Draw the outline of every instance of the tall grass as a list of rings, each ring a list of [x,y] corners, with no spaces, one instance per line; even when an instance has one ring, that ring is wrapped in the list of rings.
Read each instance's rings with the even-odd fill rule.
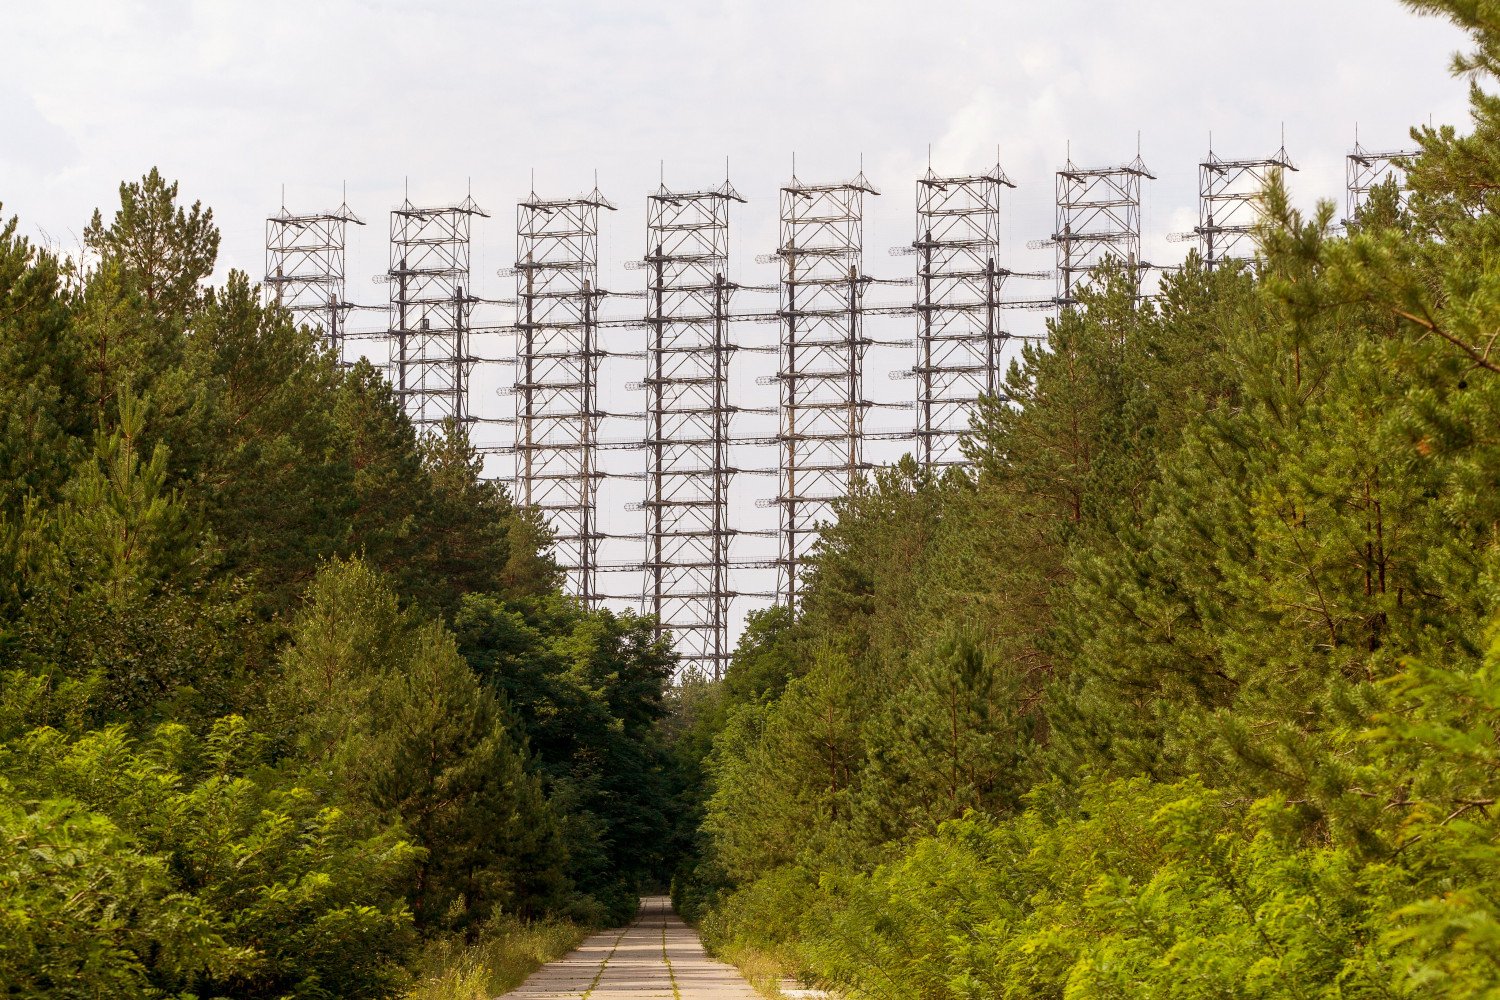
[[[437,939],[426,947],[417,965],[416,982],[406,995],[406,1000],[488,1000],[514,989],[540,966],[566,954],[581,943],[588,931],[572,923],[547,921],[528,923],[513,919],[502,919],[487,928],[478,941],[470,943],[458,938]]]
[[[756,992],[770,1000],[782,1000],[781,985],[787,973],[785,963],[772,952],[744,942],[720,943],[709,951],[715,959],[734,965]]]

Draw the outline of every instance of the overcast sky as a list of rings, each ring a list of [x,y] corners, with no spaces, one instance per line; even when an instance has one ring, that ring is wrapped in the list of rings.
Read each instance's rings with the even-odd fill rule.
[[[222,265],[262,274],[264,217],[284,199],[294,213],[335,207],[342,197],[371,224],[350,234],[349,296],[379,304],[387,292],[369,279],[386,268],[387,213],[408,189],[414,203],[449,203],[471,193],[494,216],[476,225],[474,289],[484,295],[510,294],[510,280],[494,273],[512,262],[514,206],[532,182],[542,196],[568,196],[598,186],[621,207],[603,224],[603,287],[636,288],[642,273],[620,267],[644,249],[644,196],[662,175],[670,187],[702,188],[730,175],[750,203],[736,208],[733,275],[773,283],[776,269],[753,260],[776,246],[776,188],[792,171],[808,182],[849,178],[861,167],[884,194],[867,202],[867,267],[900,277],[912,264],[885,249],[912,240],[914,180],[930,160],[938,172],[975,173],[999,160],[1018,188],[1006,195],[1001,263],[1018,270],[1050,268],[1050,252],[1025,247],[1052,230],[1053,175],[1069,148],[1080,167],[1124,162],[1139,152],[1159,179],[1146,185],[1143,212],[1147,260],[1179,261],[1187,246],[1164,239],[1195,224],[1196,164],[1210,144],[1226,159],[1270,155],[1282,141],[1301,170],[1290,182],[1299,203],[1343,197],[1344,159],[1357,131],[1365,147],[1403,147],[1414,122],[1464,123],[1465,84],[1448,76],[1448,57],[1464,40],[1447,22],[1415,17],[1393,0],[941,2],[567,2],[179,2],[0,0],[0,201],[29,234],[72,244],[94,207],[114,205],[116,184],[156,165],[213,208],[224,235]],[[866,382],[886,393],[911,390],[873,371]],[[638,531],[639,514],[615,513],[613,528]],[[757,495],[775,490],[763,480],[747,488]],[[753,370],[735,380],[753,393]],[[1012,294],[1050,294],[1050,285]]]
[[[7,56],[0,64],[0,202],[32,231],[39,225],[64,242],[95,206],[111,204],[116,183],[156,165],[213,208],[225,232],[224,262],[257,273],[263,269],[262,218],[285,197],[293,211],[335,206],[347,182],[349,203],[371,221],[352,246],[351,275],[383,269],[385,212],[400,200],[405,182],[417,203],[473,195],[495,218],[477,233],[491,277],[509,253],[513,205],[535,175],[540,194],[568,194],[598,184],[622,209],[608,225],[606,254],[632,256],[643,242],[643,196],[664,166],[667,183],[695,187],[722,178],[725,160],[749,204],[741,214],[747,263],[775,243],[775,187],[790,174],[793,153],[803,180],[842,179],[864,166],[885,196],[870,203],[871,236],[910,240],[913,181],[929,155],[938,171],[971,172],[999,159],[1018,185],[1006,231],[1015,251],[1051,230],[1052,177],[1071,139],[1074,160],[1085,166],[1129,160],[1137,146],[1160,179],[1145,194],[1147,241],[1191,224],[1196,165],[1212,135],[1221,156],[1265,155],[1278,147],[1283,122],[1302,200],[1340,194],[1344,155],[1357,127],[1366,146],[1400,146],[1414,121],[1460,121],[1465,91],[1445,65],[1463,38],[1445,22],[1414,16],[1393,0],[1316,0],[988,3],[782,0],[725,3],[316,2],[0,1]]]

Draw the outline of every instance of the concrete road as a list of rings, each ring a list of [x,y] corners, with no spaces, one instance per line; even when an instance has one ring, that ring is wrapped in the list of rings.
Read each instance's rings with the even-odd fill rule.
[[[594,935],[568,955],[541,968],[507,997],[516,1000],[755,1000],[758,995],[734,967],[709,959],[696,933],[675,916],[666,897],[644,897],[635,920],[627,927]]]

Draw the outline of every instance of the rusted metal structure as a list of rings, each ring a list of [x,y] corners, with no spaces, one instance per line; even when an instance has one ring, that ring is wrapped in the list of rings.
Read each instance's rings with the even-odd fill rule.
[[[1272,156],[1260,159],[1223,160],[1211,150],[1199,165],[1199,221],[1193,232],[1198,239],[1200,253],[1210,270],[1226,260],[1249,260],[1255,253],[1255,231],[1264,216],[1262,195],[1272,178],[1287,170],[1297,171],[1283,146]]]
[[[487,215],[472,199],[429,209],[405,202],[391,213],[388,329],[345,331],[342,226],[360,221],[347,211],[295,218],[284,210],[268,222],[268,294],[320,322],[331,337],[382,337],[388,342],[390,379],[409,415],[424,432],[446,421],[512,430],[509,444],[485,442],[482,452],[514,461],[514,498],[545,516],[568,590],[588,607],[637,601],[675,645],[686,673],[721,677],[732,652],[734,602],[754,596],[794,606],[819,531],[876,457],[910,446],[923,465],[942,468],[963,462],[959,444],[977,399],[1000,394],[1007,346],[1006,310],[1067,307],[1081,284],[1109,253],[1140,267],[1141,181],[1152,176],[1138,157],[1124,166],[1083,170],[1070,162],[1058,173],[1056,231],[1043,245],[1056,250],[1057,271],[1013,272],[1000,261],[1000,201],[1012,182],[999,167],[946,177],[930,169],[916,181],[915,239],[893,252],[916,257],[910,277],[877,277],[864,270],[865,199],[880,193],[862,171],[851,181],[812,185],[794,177],[778,191],[779,246],[761,260],[778,265],[778,281],[741,284],[730,277],[730,216],[744,200],[729,183],[685,192],[662,186],[647,196],[646,253],[625,268],[645,271],[644,289],[609,292],[600,287],[600,214],[615,208],[599,191],[554,201],[530,194],[517,204],[516,235],[515,300],[480,297],[470,285],[473,218]],[[514,417],[470,413],[471,378],[480,362],[513,370],[498,391],[514,398]],[[777,386],[775,406],[731,397],[731,367],[749,354],[756,383]],[[916,385],[908,394],[866,393],[867,362]],[[625,534],[611,534],[601,517],[601,502],[644,514]],[[1010,280],[1057,281],[1038,298],[1004,299]],[[730,491],[740,475],[774,477],[773,496]],[[734,500],[776,509],[774,527],[736,509]],[[513,305],[516,316],[486,320],[475,309]],[[605,438],[600,431],[635,420],[645,428]],[[905,287],[897,301],[879,301],[881,285]],[[621,391],[642,393],[645,401],[612,405]],[[886,340],[884,331],[914,320],[916,329]],[[882,427],[876,414],[902,410],[900,422]],[[755,324],[775,326],[776,336],[748,337]],[[749,537],[764,538],[764,549],[735,550]],[[600,587],[614,572],[629,577],[626,586]],[[324,227],[300,244],[298,227]],[[481,348],[514,337],[514,350]],[[775,572],[775,584],[742,574]],[[293,267],[294,251],[315,264]]]
[[[436,207],[417,207],[407,200],[390,214],[389,327],[391,382],[410,419],[422,432],[429,432],[451,421],[466,426],[470,423],[468,379],[475,360],[470,349],[470,317],[475,301],[470,289],[472,219],[488,215],[468,196],[460,203]]]
[[[333,212],[293,215],[284,206],[266,220],[266,268],[263,287],[267,300],[288,309],[299,323],[311,326],[321,331],[326,346],[341,359],[347,318],[352,306],[345,298],[346,231],[349,224],[366,224],[345,203]]]
[[[661,188],[647,197],[647,279],[646,476],[644,558],[647,609],[656,617],[658,634],[670,633],[685,668],[705,677],[721,677],[732,650],[729,633],[730,584],[730,440],[729,361],[735,348],[729,337],[730,299],[735,286],[727,276],[730,205],[744,200],[728,181],[716,188],[683,192]]]
[[[555,556],[566,573],[570,590],[588,607],[598,603],[599,544],[602,538],[596,519],[596,495],[602,474],[598,466],[598,434],[603,413],[598,402],[598,376],[600,357],[598,306],[604,294],[598,287],[599,212],[616,208],[596,189],[584,196],[550,201],[531,194],[517,205],[517,305],[516,410],[514,449],[518,500],[543,512],[555,535]]]
[[[1377,151],[1368,150],[1361,146],[1356,136],[1354,148],[1346,157],[1346,205],[1345,224],[1355,219],[1360,208],[1374,188],[1394,178],[1398,186],[1403,189],[1402,199],[1404,204],[1406,164],[1421,151],[1412,149]]]
[[[998,165],[984,174],[940,177],[930,169],[916,184],[916,275],[917,363],[911,368],[917,384],[916,458],[925,465],[943,466],[961,463],[960,436],[967,428],[972,407],[981,396],[998,394],[1001,374],[1001,350],[1006,336],[999,319],[1001,285],[1010,272],[998,266],[1000,192],[1014,185]]]
[[[1120,167],[1078,168],[1069,157],[1064,169],[1056,173],[1056,228],[1048,242],[1055,247],[1057,290],[1055,302],[1062,309],[1074,304],[1077,290],[1108,256],[1116,258],[1135,270],[1141,267],[1141,181],[1156,178],[1138,156]]]
[[[863,270],[863,198],[880,193],[862,173],[849,182],[807,185],[795,177],[780,189],[780,297],[781,337],[780,366],[776,378],[780,388],[779,485],[776,501],[781,521],[777,592],[780,603],[795,606],[803,568],[821,525],[832,519],[832,506],[865,469],[863,422],[869,403],[864,397],[862,367],[867,344],[863,328],[863,297],[870,280]]]

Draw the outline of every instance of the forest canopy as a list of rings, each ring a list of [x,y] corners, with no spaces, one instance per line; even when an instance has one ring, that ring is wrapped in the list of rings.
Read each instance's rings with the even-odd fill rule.
[[[647,619],[586,609],[563,594],[542,521],[487,478],[461,427],[419,436],[384,377],[365,361],[346,368],[238,272],[210,286],[220,240],[212,214],[155,171],[120,187],[120,207],[88,225],[86,267],[28,243],[14,218],[0,226],[0,982],[9,996],[366,997],[402,990],[424,941],[475,938],[519,919],[617,923],[633,912],[640,886],[661,877],[674,834],[673,763],[657,732],[675,659]]]
[[[1432,0],[1411,6],[1453,18],[1474,41],[1454,67],[1471,78],[1472,129],[1414,128],[1418,153],[1346,223],[1325,203],[1309,215],[1293,210],[1279,179],[1265,191],[1257,260],[1211,266],[1194,255],[1147,297],[1126,261],[1106,269],[1011,367],[1002,398],[981,403],[967,445],[968,468],[941,471],[907,461],[879,472],[850,495],[821,539],[798,614],[765,613],[747,631],[724,685],[696,692],[684,747],[698,747],[701,832],[674,885],[677,900],[723,954],[759,958],[852,997],[1493,997],[1500,988],[1500,302],[1495,261],[1500,258],[1500,16],[1490,4]]]

